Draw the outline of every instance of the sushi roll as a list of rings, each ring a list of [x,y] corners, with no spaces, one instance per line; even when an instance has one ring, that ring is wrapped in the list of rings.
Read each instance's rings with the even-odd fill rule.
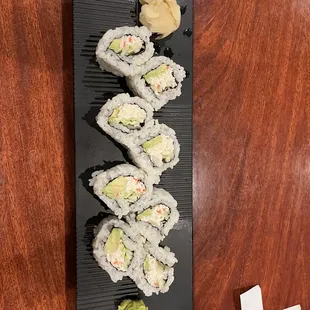
[[[138,74],[134,76],[128,76],[126,80],[129,87],[135,95],[139,96],[152,104],[153,108],[157,111],[169,101],[174,99],[181,95],[182,82],[186,75],[184,68],[177,64],[167,57],[161,56],[151,58],[143,67],[143,70]]]
[[[138,168],[129,164],[122,164],[105,171],[100,171],[94,172],[90,181],[90,186],[93,186],[94,192],[119,218],[126,215],[130,212],[138,212],[144,209],[146,204],[149,202],[153,191],[153,186],[151,180],[145,172]]]
[[[151,244],[157,244],[165,238],[173,227],[179,220],[179,213],[177,209],[177,202],[168,192],[163,189],[158,188],[154,188],[152,197],[150,201],[147,205],[147,208],[141,212],[132,214],[128,216],[127,221],[132,227],[148,240]]]
[[[153,110],[149,103],[138,97],[131,97],[126,93],[124,94],[120,94],[107,101],[103,106],[96,118],[98,125],[109,135],[118,142],[128,148],[132,146],[134,137],[140,137],[147,128],[154,126]]]
[[[116,282],[120,280],[124,277],[132,274],[134,270],[140,266],[141,264],[142,255],[140,250],[144,241],[140,235],[134,233],[133,229],[126,223],[113,216],[110,216],[102,221],[94,231],[95,237],[93,243],[93,255],[99,266],[109,274],[113,282]]]
[[[168,292],[170,286],[174,280],[174,269],[173,267],[177,260],[174,253],[172,253],[168,247],[155,246],[148,242],[144,243],[144,250],[142,255],[142,262],[140,259],[140,264],[131,277],[135,282],[140,290],[142,290],[146,296],[150,296],[154,293],[156,294]]]
[[[103,36],[98,43],[96,51],[97,62],[98,62],[102,70],[108,71],[118,76],[127,76],[139,74],[143,64],[149,60],[154,55],[154,49],[153,45],[150,41],[151,32],[145,27],[131,27],[126,26],[108,30]]]
[[[160,174],[169,168],[173,168],[179,161],[180,146],[176,137],[175,131],[164,124],[157,123],[152,127],[146,130],[143,136],[140,137],[135,140],[135,146],[129,150],[129,156],[137,166],[148,173],[153,183],[158,184],[160,180]]]

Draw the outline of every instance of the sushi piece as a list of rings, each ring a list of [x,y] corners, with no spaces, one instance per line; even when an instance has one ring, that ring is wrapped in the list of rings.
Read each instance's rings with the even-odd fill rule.
[[[142,261],[135,271],[131,277],[135,282],[140,290],[142,290],[146,296],[150,296],[154,293],[156,294],[168,292],[170,286],[174,280],[174,269],[173,267],[177,260],[174,253],[172,253],[168,247],[155,246],[148,242],[146,242],[143,249],[144,249],[142,258]]]
[[[126,164],[122,164],[105,171],[100,171],[94,172],[90,181],[90,186],[93,186],[94,192],[119,218],[126,215],[130,212],[138,212],[144,209],[146,204],[149,202],[153,191],[153,186],[151,180],[145,172],[132,165]]]
[[[140,168],[148,173],[153,183],[158,184],[160,180],[160,174],[169,168],[173,168],[179,161],[180,146],[176,137],[174,130],[164,124],[157,124],[145,131],[144,135],[135,140],[135,146],[129,150],[129,155],[135,164]]]
[[[149,103],[138,97],[131,97],[126,93],[124,94],[120,94],[107,101],[103,106],[96,118],[98,125],[109,135],[118,142],[128,148],[130,148],[133,144],[133,139],[142,135],[144,131],[154,125],[153,110]]]
[[[128,216],[127,221],[131,226],[143,236],[151,243],[156,245],[165,238],[173,227],[179,220],[179,213],[177,209],[177,202],[168,192],[163,189],[158,188],[154,188],[152,197],[149,203],[147,204],[147,208],[141,212],[132,214]]]
[[[93,255],[99,266],[109,274],[113,282],[117,282],[126,276],[133,273],[133,271],[141,265],[141,255],[139,250],[142,246],[143,239],[139,234],[135,234],[133,229],[126,223],[113,216],[110,216],[102,221],[94,231],[95,237],[93,243]]]
[[[103,36],[98,43],[96,51],[97,62],[98,62],[102,70],[108,71],[118,76],[127,76],[139,74],[142,68],[142,65],[152,57],[154,53],[153,43],[150,42],[150,37],[152,33],[145,27],[129,27],[126,26],[108,30]]]
[[[138,74],[134,76],[128,76],[126,80],[129,87],[135,95],[139,96],[152,104],[154,110],[158,110],[170,100],[176,99],[181,93],[182,82],[186,75],[184,68],[177,64],[167,57],[161,56],[151,58],[143,67],[143,70]]]

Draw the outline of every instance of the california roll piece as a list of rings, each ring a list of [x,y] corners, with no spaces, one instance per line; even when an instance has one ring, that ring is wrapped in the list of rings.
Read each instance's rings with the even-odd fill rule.
[[[184,68],[177,64],[167,57],[161,56],[151,58],[143,67],[143,70],[138,74],[134,76],[127,76],[127,83],[135,95],[139,96],[152,104],[154,110],[158,110],[170,100],[173,100],[181,95],[182,82],[186,76]]]
[[[180,146],[176,137],[174,130],[164,124],[158,124],[157,124],[145,131],[144,135],[135,140],[135,146],[130,149],[129,155],[133,161],[138,167],[147,172],[155,184],[159,183],[161,173],[169,168],[173,168],[179,161]]]
[[[143,240],[141,236],[134,233],[133,229],[129,225],[115,217],[111,216],[103,220],[95,230],[95,238],[93,242],[93,254],[100,267],[106,271],[110,276],[112,281],[116,282],[120,280],[125,276],[133,273],[131,272],[141,265],[141,253],[140,249],[142,245]]]
[[[174,280],[174,269],[173,267],[177,260],[174,253],[170,252],[170,249],[167,247],[161,248],[163,247],[151,245],[149,242],[146,242],[144,246],[143,258],[142,262],[131,277],[135,282],[140,290],[142,290],[146,296],[150,296],[154,293],[156,294],[168,292],[170,286]]]
[[[138,212],[144,209],[151,197],[153,189],[153,186],[151,180],[145,172],[132,165],[126,164],[122,164],[105,171],[100,171],[94,172],[90,181],[90,185],[93,186],[94,192],[119,218],[126,215],[130,212]]]
[[[133,228],[146,238],[149,242],[153,244],[157,244],[165,238],[173,227],[179,220],[179,213],[177,209],[177,202],[168,192],[163,189],[158,188],[154,188],[152,197],[148,204],[146,209],[141,212],[135,213],[128,216],[127,221]]]
[[[102,70],[108,71],[118,76],[129,76],[139,74],[142,68],[142,65],[152,57],[154,53],[154,49],[153,45],[150,41],[151,32],[145,27],[129,27],[126,26],[117,28],[107,31],[100,40],[97,46],[96,52],[97,60]]]
[[[133,144],[133,139],[142,135],[144,131],[154,125],[153,112],[151,105],[144,100],[138,97],[130,97],[130,95],[126,93],[127,94],[120,94],[107,101],[103,106],[96,118],[98,125],[109,135],[118,142],[128,148],[130,148]]]

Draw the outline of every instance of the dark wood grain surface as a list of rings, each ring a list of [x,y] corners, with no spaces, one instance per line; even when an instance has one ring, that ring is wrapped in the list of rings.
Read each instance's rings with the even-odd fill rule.
[[[310,309],[310,198],[309,194],[310,174],[310,125],[309,121],[310,79],[310,2],[298,0],[269,1],[239,0],[208,1],[196,0],[195,6],[194,99],[194,228],[195,310],[223,310],[238,309],[238,293],[255,284],[261,284],[266,310],[281,310],[286,306],[301,303],[304,309]],[[73,157],[72,16],[72,5],[70,1],[52,0],[2,0],[0,14],[1,33],[0,54],[1,65],[0,76],[0,152],[0,243],[0,309],[58,309],[75,309],[75,265]]]
[[[238,293],[248,287],[257,284],[261,286],[266,310],[281,310],[290,305],[301,303],[303,309],[310,309],[310,163],[309,159],[310,149],[310,2],[297,0],[268,1],[240,0],[208,1],[196,0],[194,67],[195,71],[194,96],[195,107],[194,120],[194,155],[195,209],[194,218],[195,310],[235,309]]]
[[[75,233],[74,196],[73,85],[72,62],[72,3],[55,0],[2,0],[0,6],[0,30],[1,34],[0,53],[0,99],[0,149],[1,153],[0,174],[0,309],[7,310],[39,309],[48,310],[74,309],[75,299]]]

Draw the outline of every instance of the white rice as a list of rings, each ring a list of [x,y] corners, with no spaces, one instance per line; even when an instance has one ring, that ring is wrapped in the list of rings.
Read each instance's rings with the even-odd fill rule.
[[[125,26],[117,28],[108,30],[103,36],[98,43],[96,51],[97,60],[102,70],[108,71],[118,76],[130,76],[135,75],[140,73],[142,69],[142,65],[152,57],[154,53],[154,49],[153,44],[150,40],[151,33],[145,26],[139,27],[131,27]],[[132,35],[138,37],[144,41],[145,45],[145,50],[140,53],[136,55],[131,55],[127,56],[116,53],[108,48],[113,40],[125,35]]]
[[[130,148],[129,153],[130,157],[137,166],[148,173],[151,179],[154,184],[158,184],[160,181],[160,177],[163,172],[168,169],[172,169],[179,161],[180,145],[176,137],[175,131],[166,125],[157,123],[153,126],[144,131],[143,136],[135,138],[134,146]],[[174,156],[170,162],[165,162],[159,167],[154,165],[149,156],[144,150],[142,146],[143,143],[161,134],[168,136],[173,140],[174,150]]]
[[[140,290],[142,290],[146,296],[150,296],[154,293],[156,294],[169,292],[168,291],[174,280],[174,270],[173,265],[178,261],[176,258],[174,253],[172,253],[168,247],[162,247],[153,245],[147,241],[144,246],[144,251],[141,251],[142,255],[140,259],[140,264],[132,275],[131,277],[135,282]],[[149,253],[159,261],[168,267],[168,277],[165,284],[163,288],[157,288],[149,284],[149,283],[146,279],[143,268],[145,257]]]
[[[172,195],[163,189],[158,188],[154,188],[152,197],[148,204],[146,205],[146,209],[157,205],[162,204],[166,206],[170,209],[169,217],[167,221],[159,228],[155,227],[149,223],[137,220],[138,213],[130,214],[126,219],[129,224],[133,227],[135,231],[139,231],[151,244],[157,245],[161,241],[167,236],[169,232],[179,220],[179,213],[177,209],[177,202],[172,196]]]
[[[144,240],[143,237],[136,232],[126,223],[113,216],[110,216],[102,221],[94,231],[95,235],[95,238],[93,242],[93,254],[99,266],[109,274],[113,282],[117,282],[126,276],[132,275],[134,270],[135,270],[141,266],[141,262],[143,258],[143,254],[140,249],[142,248]],[[116,268],[107,260],[107,256],[104,250],[104,247],[113,228],[120,228],[124,231],[123,241],[124,245],[133,253],[133,257],[126,271],[121,271]]]
[[[153,108],[157,111],[163,106],[170,100],[176,99],[181,93],[182,82],[186,76],[185,71],[183,67],[177,64],[170,59],[166,57],[162,56],[152,57],[147,63],[144,64],[143,68],[140,73],[133,76],[128,76],[126,80],[129,87],[135,95],[139,96],[152,104]],[[168,89],[159,94],[154,92],[146,83],[145,79],[143,77],[145,74],[161,65],[162,64],[166,64],[172,68],[173,72],[177,85],[176,88]]]
[[[151,178],[143,171],[132,165],[128,164],[122,164],[105,171],[97,171],[92,174],[92,178],[90,181],[90,186],[93,186],[94,192],[119,218],[126,215],[130,212],[138,212],[144,209],[146,204],[148,204],[152,194],[153,190],[153,186]],[[124,199],[112,199],[103,194],[103,189],[107,184],[115,179],[120,176],[130,176],[134,177],[138,179],[145,185],[146,191],[136,202],[132,203],[129,202]]]
[[[126,93],[115,96],[104,104],[96,118],[98,125],[109,135],[118,142],[128,148],[133,147],[134,139],[142,135],[143,137],[143,132],[154,125],[153,112],[151,105],[144,100],[138,97],[130,97],[130,95]],[[125,104],[129,104],[136,105],[143,109],[146,113],[146,118],[143,126],[139,129],[130,129],[121,123],[112,125],[107,121],[115,109]]]

